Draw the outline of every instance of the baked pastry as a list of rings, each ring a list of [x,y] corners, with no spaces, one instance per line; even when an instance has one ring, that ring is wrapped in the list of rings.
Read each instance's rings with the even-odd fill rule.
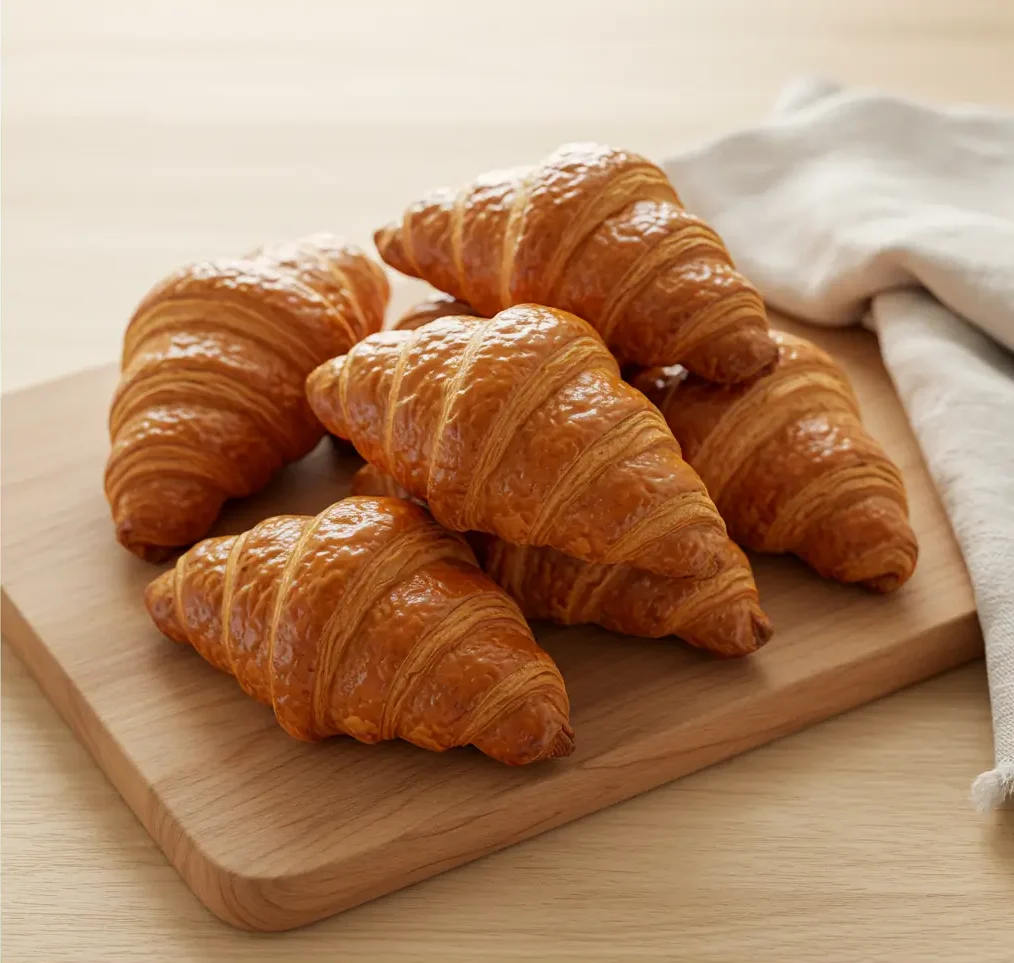
[[[513,766],[569,754],[574,748],[567,695],[558,668],[536,642],[513,600],[481,573],[466,542],[438,527],[424,510],[398,499],[349,497],[315,517],[283,516],[267,519],[242,535],[203,540],[148,586],[145,605],[158,628],[175,641],[192,645],[208,662],[233,675],[248,694],[273,707],[278,722],[291,736],[310,741],[342,733],[369,744],[398,737],[432,751],[471,744],[495,759]]]
[[[775,361],[776,350],[768,335],[765,310],[757,290],[736,269],[720,237],[699,218],[687,212],[663,170],[639,155],[597,144],[566,144],[535,166],[487,173],[459,190],[437,189],[407,208],[401,220],[379,229],[373,237],[383,260],[403,273],[422,278],[488,317],[516,303],[541,303],[571,312],[591,322],[623,364],[668,365],[679,363],[708,379],[731,383],[748,379]]]
[[[477,312],[469,305],[445,293],[436,293],[409,308],[391,327],[397,330],[413,330],[438,318],[453,316],[477,316]]]
[[[759,604],[757,589],[746,556],[729,540],[716,575],[703,579],[671,579],[624,565],[594,565],[549,548],[513,545],[487,535],[475,534],[468,537],[485,572],[514,598],[527,618],[548,620],[565,625],[595,623],[615,632],[651,638],[679,636],[689,643],[723,657],[743,656],[754,652],[772,637],[772,626]],[[364,465],[352,479],[352,494],[412,498],[395,480],[371,465]]]
[[[383,268],[356,249],[329,235],[317,235],[292,243],[257,251],[247,258],[198,263],[180,270],[156,286],[139,306],[124,335],[121,378],[108,419],[112,446],[105,472],[105,489],[121,544],[142,557],[156,562],[207,534],[226,499],[248,495],[262,487],[286,463],[301,458],[318,443],[324,431],[306,403],[304,385],[307,373],[328,358],[346,351],[361,338],[381,328],[389,291]]]
[[[760,552],[794,552],[826,577],[887,593],[897,588],[912,575],[919,550],[909,521],[905,488],[899,469],[862,425],[858,403],[842,368],[826,353],[805,339],[774,331],[780,359],[772,372],[747,385],[723,387],[708,383],[680,368],[643,371],[632,380],[661,410],[682,447],[685,458],[699,471],[727,524],[730,536],[743,547]]]
[[[346,355],[325,363],[307,379],[310,405],[329,431],[352,442],[361,456],[389,474],[416,497],[425,500],[437,521],[454,531],[484,531],[513,543],[550,546],[587,561],[630,564],[673,577],[713,575],[726,539],[724,525],[699,478],[681,458],[679,447],[656,408],[620,378],[617,363],[590,326],[573,315],[536,305],[520,305],[489,319],[442,318],[413,331],[386,331],[363,340]]]

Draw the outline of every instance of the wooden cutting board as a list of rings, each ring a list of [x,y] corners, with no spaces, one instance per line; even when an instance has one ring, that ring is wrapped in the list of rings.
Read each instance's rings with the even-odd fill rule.
[[[753,659],[719,663],[674,641],[641,641],[590,628],[535,627],[541,643],[555,656],[568,682],[578,746],[572,758],[518,770],[502,767],[470,749],[434,754],[397,742],[369,748],[344,739],[306,746],[285,736],[267,709],[246,698],[232,680],[157,633],[140,605],[143,586],[159,571],[128,554],[115,543],[102,490],[106,409],[117,374],[110,366],[3,397],[3,630],[60,712],[200,899],[221,918],[240,927],[277,930],[304,924],[415,882],[897,689],[979,655],[981,644],[969,582],[952,534],[871,336],[861,332],[807,332],[851,372],[869,427],[903,468],[921,548],[920,566],[908,585],[888,599],[824,582],[792,558],[757,560],[762,602],[776,625],[776,638]],[[326,440],[310,458],[289,470],[261,495],[232,508],[218,530],[231,533],[275,512],[316,512],[344,494],[359,459]]]

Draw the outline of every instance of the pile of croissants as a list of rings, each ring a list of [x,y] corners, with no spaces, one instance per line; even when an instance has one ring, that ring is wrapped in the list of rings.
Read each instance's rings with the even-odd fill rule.
[[[918,558],[901,473],[862,425],[855,396],[840,366],[813,343],[769,329],[762,300],[709,225],[686,211],[662,170],[637,154],[595,144],[570,144],[534,166],[485,174],[461,189],[432,191],[374,237],[385,263],[442,291],[382,331],[390,288],[383,268],[360,250],[326,234],[186,267],[159,283],[137,308],[124,337],[121,378],[112,403],[105,487],[120,543],[154,563],[187,549],[146,591],[147,610],[162,633],[193,648],[273,710],[285,731],[307,741],[344,733],[368,744],[397,737],[433,751],[468,745],[513,766],[568,755],[575,747],[564,680],[525,619],[598,624],[616,632],[648,637],[675,636],[720,656],[749,655],[772,636],[744,549],[797,554],[822,576],[888,593],[908,580]],[[239,536],[205,538],[227,500],[252,495],[287,464],[306,456],[327,432],[352,444],[365,461],[348,496],[317,515],[269,517]]]

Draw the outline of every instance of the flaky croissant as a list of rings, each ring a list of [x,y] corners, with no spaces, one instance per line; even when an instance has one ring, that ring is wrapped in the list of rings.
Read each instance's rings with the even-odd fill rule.
[[[605,566],[584,562],[550,548],[513,545],[490,536],[473,534],[469,539],[485,572],[514,598],[527,618],[549,620],[565,625],[592,623],[620,633],[651,638],[678,636],[693,645],[724,657],[743,656],[755,651],[772,637],[772,625],[759,605],[757,589],[746,556],[729,540],[715,576],[703,579],[671,579],[624,565]],[[352,494],[412,498],[395,480],[372,465],[365,465],[352,477]]]
[[[427,504],[438,522],[455,531],[484,531],[516,544],[547,545],[588,561],[629,564],[675,577],[713,575],[725,543],[725,527],[699,478],[681,457],[679,447],[656,408],[620,379],[617,363],[590,326],[575,316],[541,306],[520,305],[487,319],[442,318],[413,331],[387,331],[364,339],[346,355],[321,365],[307,380],[311,407],[331,433],[352,441],[358,452]]]
[[[403,219],[378,230],[373,237],[383,260],[401,272],[424,279],[488,317],[513,304],[535,302],[566,310],[590,321],[621,361],[643,365],[681,364],[711,380],[731,383],[747,379],[775,361],[776,350],[768,335],[765,310],[757,290],[736,269],[720,237],[699,218],[684,210],[664,171],[641,156],[600,144],[566,144],[536,166],[486,173],[458,191],[437,189],[406,209]]]
[[[346,351],[358,340],[381,327],[389,291],[383,269],[356,249],[329,235],[317,235],[290,244],[259,250],[247,258],[199,263],[175,273],[155,287],[136,310],[124,337],[121,378],[108,419],[112,446],[105,473],[105,489],[121,544],[144,558],[157,561],[206,534],[227,498],[249,495],[263,486],[281,466],[305,455],[322,438],[323,430],[305,401],[305,376],[323,360]]]
[[[889,592],[904,584],[915,568],[919,548],[909,522],[906,494],[900,471],[862,425],[857,401],[843,370],[829,355],[805,339],[774,331],[780,359],[772,372],[745,386],[716,386],[677,368],[644,371],[633,378],[633,383],[659,406],[682,447],[686,458],[700,472],[735,541],[753,551],[798,554],[822,575],[844,582],[857,582],[874,591]]]
[[[552,659],[537,645],[516,605],[477,568],[473,554],[461,538],[439,528],[422,508],[394,498],[350,498],[335,504],[316,517],[284,516],[267,519],[240,536],[207,539],[192,548],[147,588],[145,603],[158,628],[175,641],[191,644],[208,662],[233,675],[248,694],[273,707],[278,722],[294,737],[311,741],[342,733],[369,744],[398,737],[432,751],[471,744],[501,762],[516,765],[570,754],[574,746],[565,685]]]

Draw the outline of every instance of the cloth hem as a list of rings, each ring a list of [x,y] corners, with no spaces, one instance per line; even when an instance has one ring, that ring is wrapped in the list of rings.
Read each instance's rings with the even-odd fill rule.
[[[982,773],[973,783],[971,789],[971,795],[977,809],[983,812],[999,808],[1006,800],[1014,800],[1014,763],[1000,765],[992,770]]]

